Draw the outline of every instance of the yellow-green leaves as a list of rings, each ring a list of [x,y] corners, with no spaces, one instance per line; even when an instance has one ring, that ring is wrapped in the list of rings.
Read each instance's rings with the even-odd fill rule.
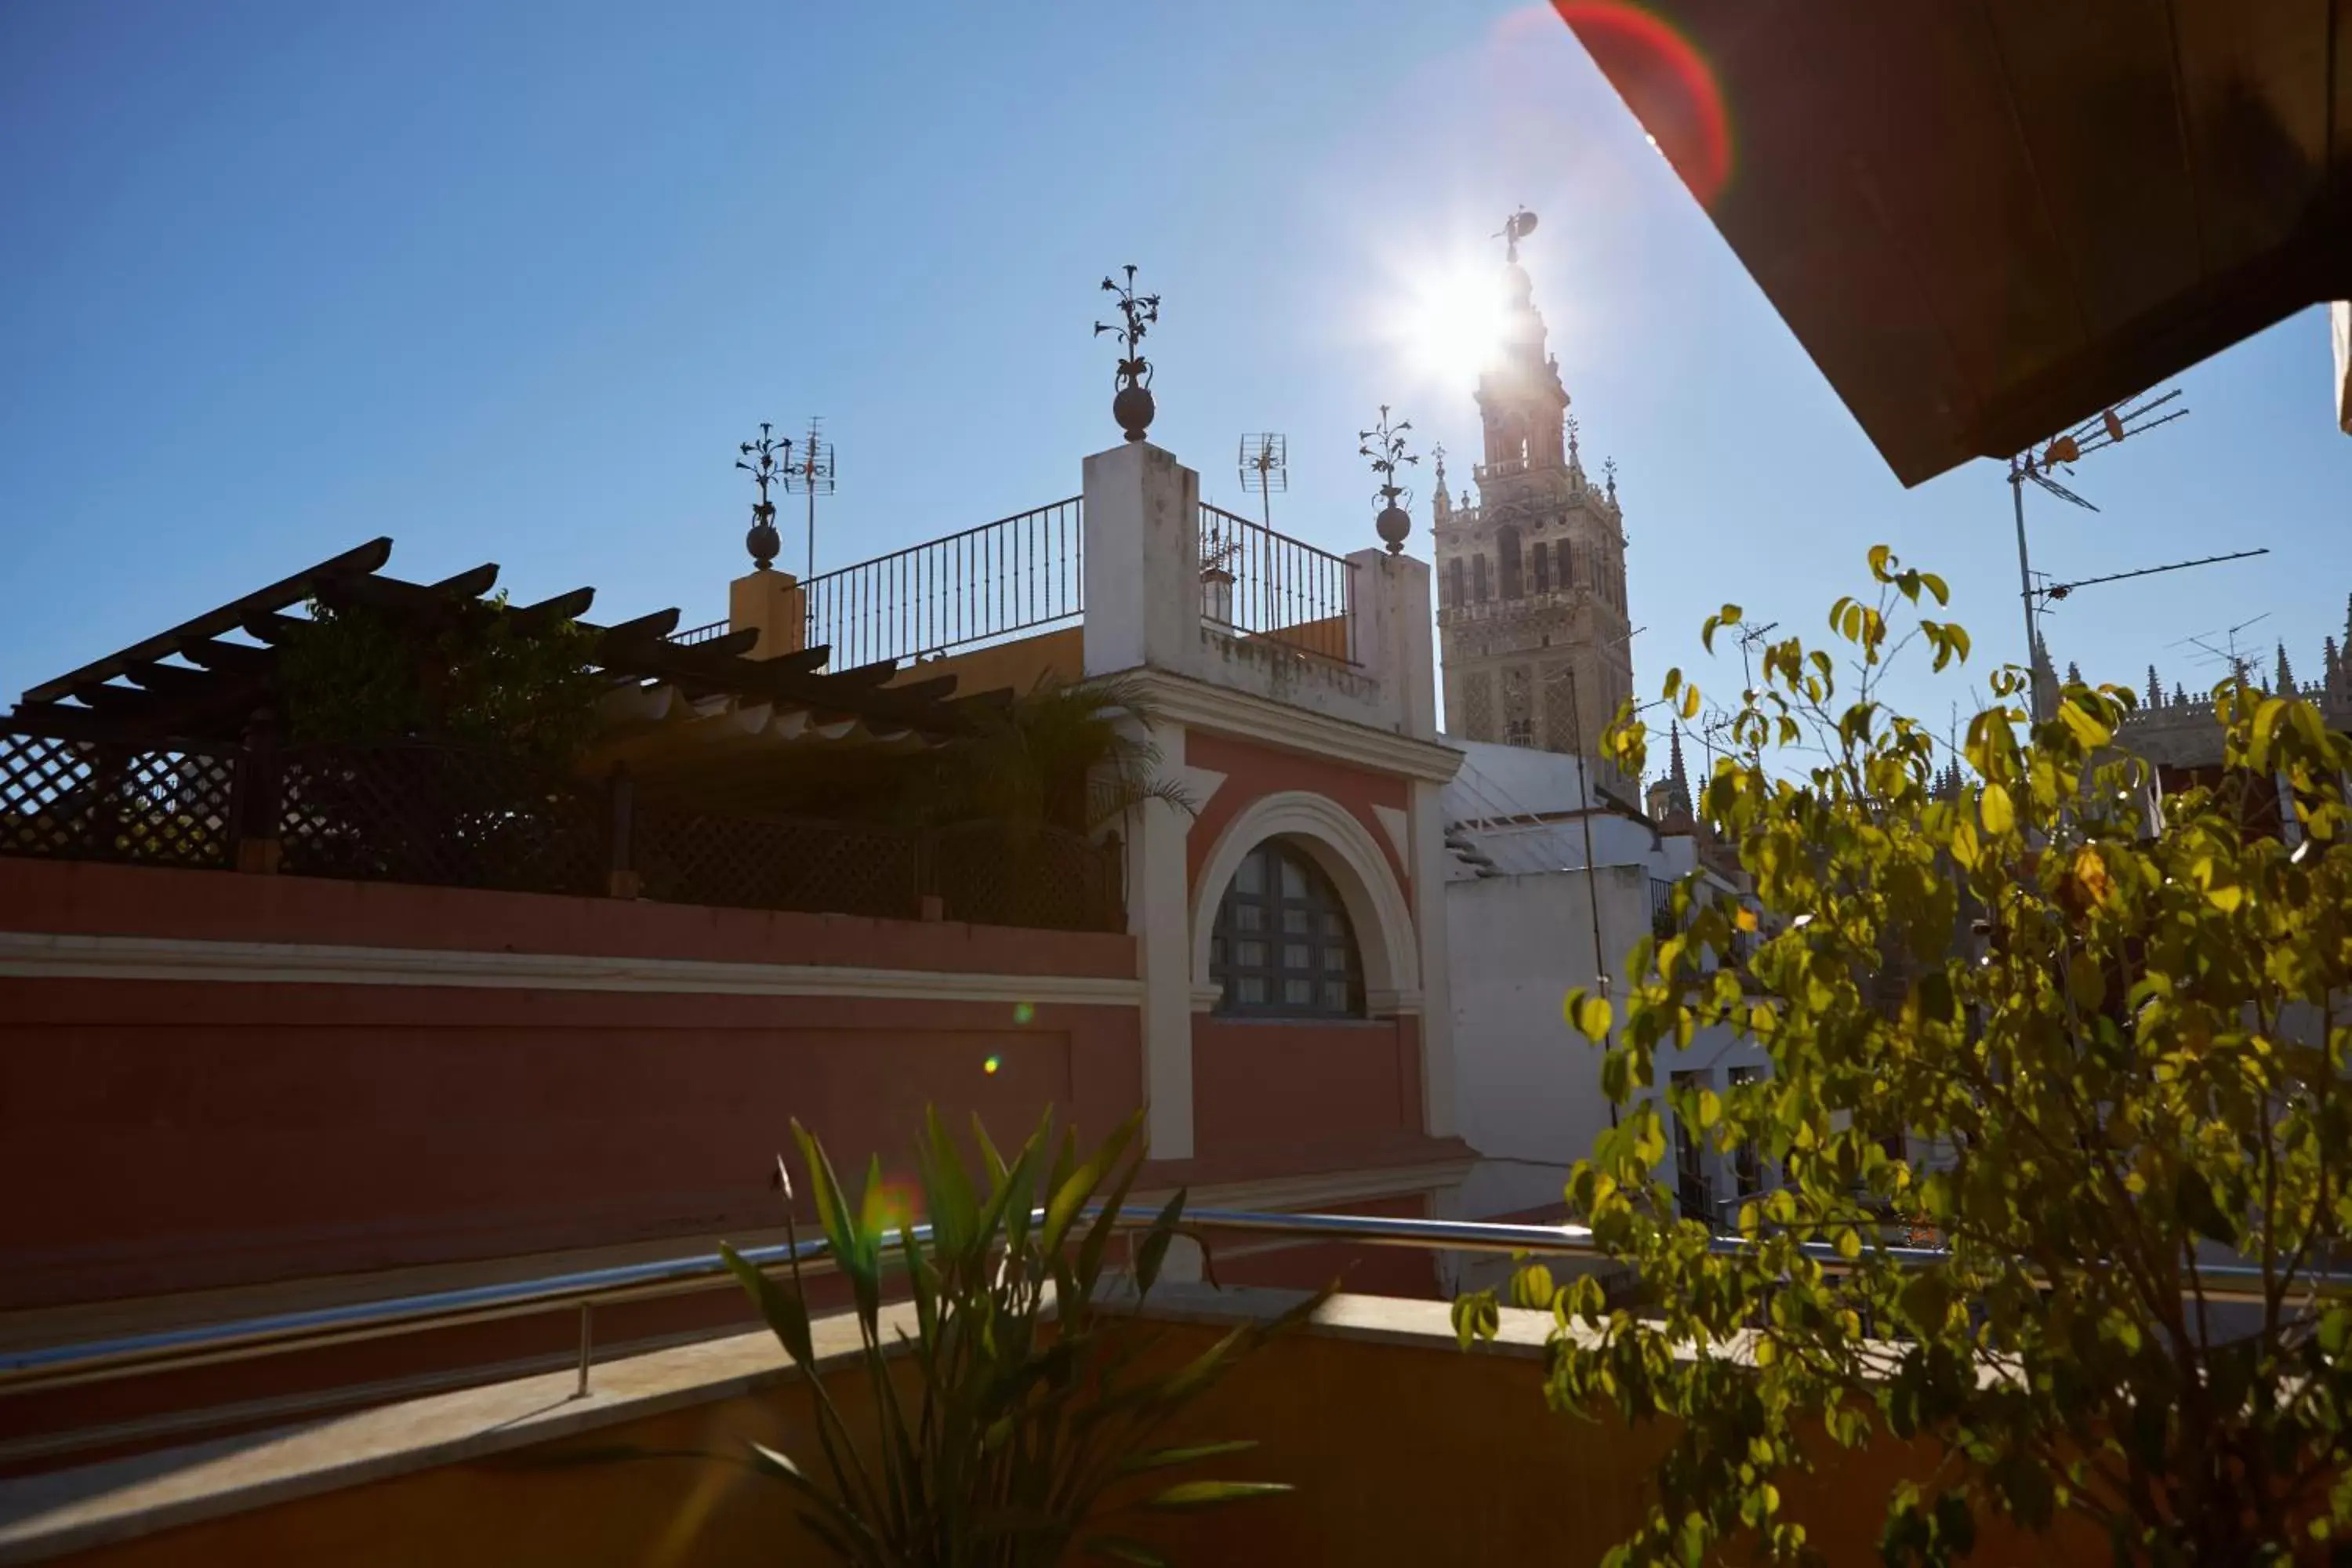
[[[2009,791],[2001,783],[1989,781],[1982,787],[1979,797],[1979,810],[1985,831],[1996,835],[2006,835],[2015,827],[2015,811]]]
[[[1605,1044],[1613,1020],[1613,1008],[1608,999],[1578,988],[1570,991],[1563,1002],[1563,1013],[1570,1025],[1591,1039]]]
[[[1546,1394],[1562,1410],[1664,1415],[1676,1434],[1628,1562],[1714,1561],[1744,1534],[1774,1561],[1794,1560],[1765,1489],[1808,1459],[1811,1431],[1850,1446],[1893,1436],[1936,1447],[1935,1486],[1895,1489],[1885,1538],[1893,1561],[1954,1559],[1989,1511],[2032,1521],[2064,1512],[2091,1483],[2041,1458],[2079,1432],[2111,1433],[2153,1472],[2229,1478],[2234,1454],[2276,1454],[2297,1473],[2337,1465],[2341,1402],[2255,1398],[2254,1377],[2342,1382],[2352,1350],[2352,1305],[2310,1340],[2210,1352],[2166,1326],[2197,1319],[2198,1260],[2224,1247],[2269,1258],[2304,1301],[2311,1272],[2352,1251],[2352,1031],[2342,998],[2352,994],[2352,747],[2308,701],[2232,684],[2218,706],[2223,766],[2211,786],[2171,792],[2151,815],[2120,688],[2074,681],[2035,720],[2016,666],[1914,719],[1893,705],[1889,662],[1922,678],[1969,658],[1968,633],[1937,616],[1948,585],[1878,549],[1864,587],[1809,632],[1748,647],[1756,689],[1742,692],[1705,799],[1747,881],[1723,904],[1678,900],[1672,930],[1609,963],[1610,996],[1574,993],[1562,1005],[1569,1024],[1609,1047],[1600,1073],[1617,1119],[1566,1184],[1571,1214],[1639,1286],[1639,1300],[1584,1314],[1556,1294]],[[1763,1180],[1727,1209],[1684,1189],[1683,1149]],[[1968,722],[1964,777],[1944,752],[1948,713]],[[2290,847],[2270,830],[2273,792],[2303,831]],[[2143,1418],[2208,1388],[2196,1421]],[[1693,711],[1692,681],[1675,670],[1665,712]],[[1724,1064],[1761,1062],[1760,1086],[1731,1088]],[[1758,1371],[1724,1378],[1721,1356],[1752,1347]],[[1465,1339],[1492,1321],[1474,1300],[1455,1310]],[[2126,1519],[2139,1545],[2178,1521]],[[2262,1508],[2232,1494],[2218,1516],[2252,1521]],[[2352,1534],[2352,1483],[2330,1528]],[[1738,626],[1732,605],[1707,630]]]
[[[2106,745],[2112,738],[2112,731],[2080,698],[2069,697],[2059,705],[2059,717],[2067,729],[2085,751],[2092,751]]]

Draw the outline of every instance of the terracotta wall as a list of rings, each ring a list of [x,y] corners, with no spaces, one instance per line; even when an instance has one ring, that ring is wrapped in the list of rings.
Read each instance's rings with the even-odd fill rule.
[[[1024,694],[1042,684],[1067,684],[1084,678],[1084,626],[1072,626],[997,644],[937,660],[908,664],[891,683],[905,684],[947,675],[957,679],[956,694],[964,697],[1003,689]]]
[[[1134,1010],[1040,1005],[1021,1023],[1004,1004],[56,980],[0,982],[0,1187],[44,1200],[7,1205],[0,1223],[0,1307],[168,1291],[773,1225],[770,1174],[798,1116],[853,1165],[906,1150],[927,1101],[959,1120],[980,1110],[998,1138],[1015,1138],[1051,1100],[1100,1129],[1140,1100]]]
[[[845,1164],[906,1151],[927,1101],[960,1120],[979,1110],[1000,1140],[1018,1140],[1049,1100],[1098,1131],[1140,1103],[1139,1025],[1132,1004],[917,999],[947,973],[1131,978],[1132,939],[237,876],[0,861],[0,930],[157,937],[907,967],[909,998],[765,995],[702,991],[0,976],[0,1190],[40,1197],[0,1205],[0,1308],[26,1307],[765,1226],[778,1218],[769,1181],[794,1116],[819,1131]],[[246,948],[243,963],[268,964],[271,949]]]
[[[1249,1020],[1199,1014],[1192,1026],[1196,1146],[1202,1162],[1255,1169],[1317,1169],[1349,1163],[1377,1163],[1400,1140],[1421,1135],[1423,1126],[1417,1020],[1410,1017],[1362,1021]]]
[[[1123,934],[1054,931],[549,895],[0,858],[0,932],[46,932],[729,962],[857,966],[987,973],[1132,978],[1138,973],[1134,940]]]
[[[1400,885],[1410,893],[1409,870],[1373,809],[1377,805],[1404,811],[1408,802],[1407,784],[1402,778],[1194,730],[1186,735],[1185,763],[1227,774],[1226,782],[1196,817],[1188,837],[1188,877],[1197,879],[1208,856],[1226,826],[1241,811],[1267,794],[1297,790],[1326,795],[1358,817],[1388,858]]]

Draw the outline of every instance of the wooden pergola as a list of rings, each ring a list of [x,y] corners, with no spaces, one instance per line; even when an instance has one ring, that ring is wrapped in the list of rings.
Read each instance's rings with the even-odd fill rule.
[[[283,649],[311,623],[295,611],[312,601],[337,608],[362,606],[424,626],[462,603],[510,617],[521,627],[570,620],[593,636],[592,668],[612,683],[600,706],[604,725],[585,765],[599,772],[617,762],[648,782],[691,777],[730,793],[812,752],[883,753],[925,750],[969,729],[971,703],[1001,704],[1004,692],[953,700],[953,676],[894,684],[895,663],[834,671],[824,646],[757,659],[749,656],[757,634],[748,629],[687,645],[669,640],[681,615],[674,608],[605,626],[582,620],[595,596],[586,586],[520,607],[488,602],[500,569],[488,563],[427,584],[385,575],[393,541],[379,537],[26,690],[10,716],[16,726],[62,737],[138,746],[243,740],[259,715],[283,710]]]

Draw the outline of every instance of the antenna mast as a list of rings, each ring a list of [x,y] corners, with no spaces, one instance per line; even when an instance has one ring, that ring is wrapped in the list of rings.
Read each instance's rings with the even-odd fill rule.
[[[1287,490],[1286,437],[1275,433],[1244,434],[1241,439],[1239,454],[1240,480],[1244,492],[1260,494],[1262,500],[1262,517],[1266,527],[1271,531],[1270,495]]]
[[[2108,409],[2053,439],[2041,454],[2029,450],[2011,458],[2008,478],[2012,489],[2014,520],[2021,571],[2021,597],[2025,624],[2029,707],[2036,722],[2043,718],[2038,664],[2037,602],[2041,596],[2031,564],[2024,517],[2023,489],[2028,480],[2074,506],[2096,513],[2099,509],[2051,477],[2051,469],[2071,466],[2085,456],[2188,415],[2185,406],[2157,414],[2182,395],[2177,388],[2132,405]]]
[[[807,495],[807,560],[804,582],[814,575],[814,563],[817,496],[833,494],[835,489],[835,468],[834,443],[822,436],[820,416],[812,416],[801,456],[791,464],[784,475],[787,492]]]

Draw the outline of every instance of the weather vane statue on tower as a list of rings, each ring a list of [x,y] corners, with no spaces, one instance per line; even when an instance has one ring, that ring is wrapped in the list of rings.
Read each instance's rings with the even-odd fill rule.
[[[1518,243],[1534,231],[1538,225],[1538,218],[1535,213],[1522,206],[1507,219],[1505,227],[1496,237],[1504,237],[1507,243],[1506,255],[1507,264],[1517,265],[1518,258]]]
[[[1142,442],[1156,410],[1150,389],[1151,367],[1139,350],[1149,326],[1159,321],[1160,295],[1137,295],[1134,286],[1136,265],[1124,266],[1125,284],[1107,276],[1099,287],[1118,296],[1124,326],[1097,321],[1093,333],[1115,332],[1124,353],[1117,367],[1117,390],[1113,405],[1114,416],[1129,442]]]

